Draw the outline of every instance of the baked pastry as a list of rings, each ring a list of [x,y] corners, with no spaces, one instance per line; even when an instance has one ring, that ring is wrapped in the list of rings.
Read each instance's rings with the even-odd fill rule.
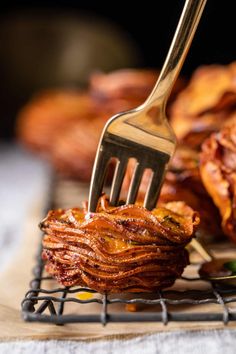
[[[106,197],[102,196],[96,213],[88,215],[85,210],[76,208],[72,209],[50,211],[40,225],[45,234],[43,238],[43,258],[46,262],[46,269],[48,273],[56,278],[63,286],[72,286],[77,285],[86,286],[102,293],[121,292],[152,292],[172,285],[181,274],[188,263],[188,254],[185,247],[192,237],[199,222],[198,214],[182,202],[169,203],[162,207],[149,211],[137,205],[129,205],[117,207],[109,207]]]
[[[229,118],[231,113],[236,109],[236,62],[226,66],[218,65],[212,65],[200,67],[196,70],[187,86],[177,97],[171,108],[171,117],[172,125],[179,141],[186,143],[190,146],[195,147],[199,147],[205,138],[209,136],[213,132],[219,130],[224,122]]]
[[[90,89],[92,94],[96,97],[114,99],[133,99],[139,101],[144,101],[148,95],[151,91],[158,77],[159,73],[157,70],[139,69],[123,69],[115,71],[109,73],[105,73],[99,72],[95,73],[90,76]]]
[[[161,191],[158,203],[160,205],[173,201],[183,201],[199,213],[201,221],[197,233],[205,238],[210,238],[221,235],[220,218],[218,211],[208,194],[201,180],[199,169],[199,152],[184,145],[179,145],[169,165]],[[150,181],[151,171],[145,171],[145,172],[139,188],[138,200],[141,202],[143,201]],[[122,197],[125,199],[133,173],[135,161],[130,161],[123,186],[123,193]],[[210,222],[214,218],[214,223]]]
[[[49,156],[56,137],[73,123],[82,120],[89,121],[98,115],[93,101],[89,95],[79,90],[49,90],[36,95],[22,108],[18,115],[17,124],[17,134],[20,141],[31,150]]]
[[[203,143],[202,148],[200,168],[201,176],[206,189],[218,208],[222,219],[222,227],[224,232],[232,241],[236,242],[236,116],[235,119],[229,123],[226,124],[218,133],[214,133]]]
[[[51,155],[51,147],[54,146],[54,139],[66,130],[75,122],[89,122],[94,119],[99,120],[101,116],[107,115],[107,118],[120,111],[133,108],[143,102],[153,85],[157,76],[155,71],[148,74],[148,71],[135,70],[135,74],[131,74],[133,70],[127,70],[121,76],[123,84],[122,90],[117,79],[117,74],[120,78],[120,71],[106,75],[99,74],[91,76],[91,91],[71,90],[62,89],[48,90],[43,91],[35,95],[20,111],[17,118],[17,134],[20,141],[31,150],[49,156]],[[108,99],[104,101],[104,94],[101,83],[105,81],[113,82],[113,77],[116,77],[114,81],[114,87],[115,91],[122,91],[127,92],[130,88],[128,81],[132,79],[133,91],[131,90],[129,95],[113,97],[109,94]],[[83,125],[84,135],[87,136],[85,123]]]
[[[88,91],[72,90],[51,90],[45,91],[33,97],[21,110],[18,116],[17,123],[17,134],[20,141],[31,150],[47,157],[48,159],[58,171],[64,175],[80,180],[89,181],[91,174],[92,166],[100,134],[105,123],[110,117],[119,112],[131,109],[143,103],[153,87],[159,73],[154,70],[144,70],[131,69],[127,70],[120,70],[106,74],[95,74],[91,76]],[[182,80],[180,79],[175,87],[174,93],[182,84]]]
[[[111,115],[115,113],[118,106],[105,108],[88,94],[81,91],[52,90],[43,92],[35,97],[23,108],[19,114],[17,127],[18,137],[22,143],[30,149],[47,157],[57,171],[66,176],[78,179],[84,181],[89,181],[99,138],[102,130],[107,120]]]

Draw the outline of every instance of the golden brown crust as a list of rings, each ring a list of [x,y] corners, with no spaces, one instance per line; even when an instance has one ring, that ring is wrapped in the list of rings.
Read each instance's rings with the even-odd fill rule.
[[[108,206],[104,196],[97,211],[86,219],[86,213],[79,209],[75,209],[51,211],[41,224],[41,228],[45,233],[43,240],[43,257],[46,261],[46,270],[65,286],[79,285],[87,286],[100,292],[117,292],[126,291],[130,292],[141,291],[150,292],[172,285],[176,278],[182,274],[184,268],[188,263],[188,259],[185,246],[191,239],[199,221],[198,215],[183,202],[168,203],[167,205],[150,212],[143,208],[136,205],[130,205],[113,208]]]
[[[236,215],[235,211],[236,203],[236,117],[229,125],[229,123],[218,132],[213,134],[206,140],[202,146],[201,160],[200,169],[202,180],[209,194],[212,198],[215,204],[219,209],[222,219],[222,226],[224,233],[230,237],[236,243]]]
[[[219,65],[212,65],[199,67],[193,74],[188,86],[180,93],[178,105],[176,105],[175,110],[179,109],[189,116],[196,116],[212,110],[216,111],[221,109],[226,105],[227,105],[232,101],[228,99],[228,95],[236,94],[236,90],[235,79],[236,71],[235,69],[236,63],[233,63],[227,66]]]
[[[193,75],[188,85],[178,96],[171,108],[171,118],[173,127],[179,140],[184,142],[193,147],[199,147],[203,140],[213,132],[219,130],[225,120],[229,119],[232,111],[235,107],[236,97],[236,62],[227,66],[217,65],[204,66],[197,69]]]

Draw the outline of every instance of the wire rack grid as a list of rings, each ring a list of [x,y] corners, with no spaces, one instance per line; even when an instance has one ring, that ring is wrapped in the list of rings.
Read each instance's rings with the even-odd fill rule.
[[[155,321],[162,322],[165,326],[171,321],[223,321],[224,325],[231,321],[236,321],[236,286],[222,286],[199,279],[196,271],[199,265],[192,263],[189,267],[194,269],[190,277],[182,277],[172,288],[158,292],[154,294],[143,294],[141,293],[104,295],[90,289],[78,287],[69,288],[63,287],[58,287],[58,283],[46,274],[44,270],[44,263],[41,258],[42,249],[40,244],[33,272],[33,278],[30,283],[29,289],[26,294],[22,302],[22,315],[25,321],[53,323],[59,325],[63,325],[67,323],[88,322],[99,322],[105,325],[110,322],[150,322]],[[64,183],[62,188],[67,198],[70,193],[77,198],[78,193],[82,193],[75,184],[72,189],[71,186]],[[57,182],[57,188],[54,184],[48,205],[57,205],[56,189],[60,189]],[[136,311],[134,312],[127,311],[127,305],[135,307]],[[73,205],[69,197],[68,204]],[[62,199],[60,195],[60,204]],[[88,192],[84,190],[85,194]]]

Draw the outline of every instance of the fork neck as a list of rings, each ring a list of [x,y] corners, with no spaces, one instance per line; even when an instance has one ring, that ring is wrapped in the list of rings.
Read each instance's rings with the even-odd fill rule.
[[[181,69],[190,46],[198,24],[205,5],[207,0],[186,0],[175,34],[162,69],[156,84],[154,88],[144,105],[151,105],[157,101],[161,101],[165,108],[165,106],[168,98],[175,82]]]

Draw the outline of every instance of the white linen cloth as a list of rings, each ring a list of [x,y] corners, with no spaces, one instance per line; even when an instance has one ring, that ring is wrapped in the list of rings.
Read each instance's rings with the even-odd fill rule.
[[[90,354],[88,353],[97,354],[157,354],[235,354],[236,350],[236,332],[233,330],[223,330],[188,332],[157,333],[152,335],[139,337],[127,340],[113,340],[85,342],[77,341],[33,341],[0,343],[0,354],[6,354],[12,353],[15,354]]]
[[[49,175],[49,169],[47,165],[37,158],[24,150],[16,144],[5,144],[1,143],[0,146],[0,226],[0,271],[3,271],[7,264],[12,258],[12,256],[17,250],[21,242],[23,229],[19,225],[23,226],[26,220],[29,211],[34,201],[34,197],[38,194],[34,193],[46,186]]]

